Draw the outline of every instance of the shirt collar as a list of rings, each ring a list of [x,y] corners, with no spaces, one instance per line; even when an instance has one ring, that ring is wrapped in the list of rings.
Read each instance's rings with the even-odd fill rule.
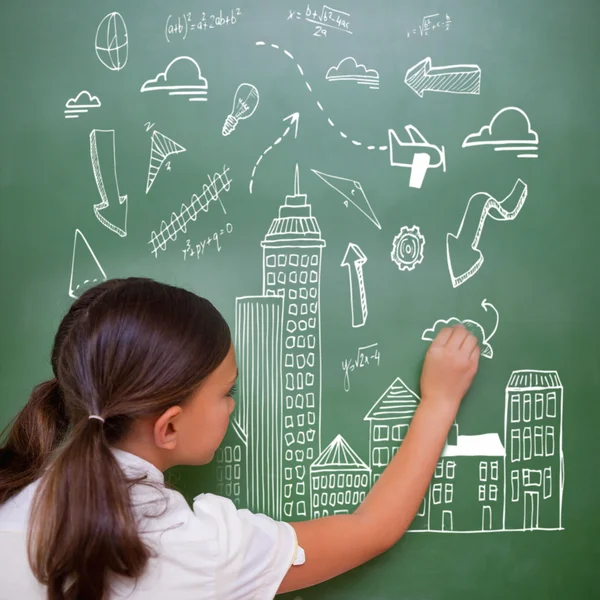
[[[128,476],[137,477],[147,475],[147,480],[159,483],[164,484],[164,475],[158,468],[146,460],[136,455],[120,449],[114,448],[110,448],[121,468]]]

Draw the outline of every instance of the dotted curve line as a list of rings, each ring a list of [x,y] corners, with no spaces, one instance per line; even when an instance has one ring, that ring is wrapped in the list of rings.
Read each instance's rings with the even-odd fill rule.
[[[249,191],[252,195],[254,177],[258,166],[267,153],[271,150],[282,141],[284,137],[286,137],[290,130],[292,126],[291,124],[279,138],[262,153],[258,159],[252,171],[251,178],[249,186]]]
[[[269,46],[274,49],[280,50],[289,58],[293,61],[302,77],[304,78],[304,72],[300,64],[296,62],[294,56],[287,50],[280,48],[280,46],[275,44],[268,44],[263,41],[258,41],[254,44],[257,46]],[[363,146],[367,148],[367,150],[373,150],[377,149],[381,151],[388,151],[388,145],[377,146],[373,145],[366,145],[359,141],[349,138],[348,135],[338,128],[338,132],[342,138],[347,139],[355,146]],[[336,125],[331,118],[327,118],[327,122],[332,128],[336,129]],[[303,80],[310,93],[314,91],[306,79]],[[317,99],[316,104],[320,111],[324,113],[324,109],[321,103]]]

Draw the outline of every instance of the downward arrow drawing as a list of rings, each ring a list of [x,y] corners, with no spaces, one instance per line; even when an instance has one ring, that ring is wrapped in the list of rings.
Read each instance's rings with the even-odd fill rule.
[[[432,67],[431,58],[427,57],[408,70],[405,77],[405,82],[419,97],[423,97],[425,91],[429,91],[462,94],[479,94],[481,83],[481,70],[479,66],[462,64],[443,67]]]
[[[90,134],[90,152],[93,171],[96,183],[102,202],[94,205],[94,212],[99,221],[110,230],[122,237],[127,236],[127,225],[128,199],[127,195],[122,196],[119,190],[116,166],[115,131],[94,129]]]
[[[411,168],[409,187],[420,188],[428,169],[442,166],[444,172],[446,171],[445,154],[444,146],[439,147],[429,143],[414,125],[406,125],[405,129],[410,139],[409,143],[400,140],[396,132],[392,129],[388,130],[389,142],[390,162],[391,166]]]
[[[363,266],[368,259],[359,246],[353,243],[349,243],[341,264],[342,267],[348,267],[350,287],[350,295],[352,318],[352,326],[356,328],[364,325],[366,321],[368,314],[367,302],[363,274]]]
[[[294,131],[294,138],[297,138],[299,118],[300,116],[299,111],[290,115],[283,119],[283,121],[290,121],[290,123],[281,136],[261,154],[256,163],[252,171],[251,178],[249,186],[249,191],[252,195],[253,189],[253,183],[255,174],[258,166],[266,154],[273,149],[273,147],[280,143],[289,133],[293,126],[295,126]]]
[[[449,271],[453,287],[457,287],[475,274],[484,262],[484,257],[478,246],[482,233],[485,221],[488,214],[493,220],[506,221],[515,219],[519,213],[526,199],[528,191],[527,185],[520,179],[518,179],[509,195],[500,202],[485,192],[479,192],[471,196],[456,235],[447,233],[447,259]]]

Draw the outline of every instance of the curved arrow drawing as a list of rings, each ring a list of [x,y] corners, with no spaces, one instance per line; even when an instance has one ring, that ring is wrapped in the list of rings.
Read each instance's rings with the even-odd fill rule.
[[[94,129],[90,134],[90,152],[93,171],[96,184],[103,202],[94,205],[94,212],[99,221],[110,230],[122,237],[127,235],[128,196],[120,194],[118,182],[116,164],[115,131]],[[109,200],[110,195],[113,199],[112,204]]]
[[[411,168],[409,187],[420,188],[428,169],[442,166],[444,172],[446,171],[445,150],[443,146],[439,147],[428,142],[418,129],[412,125],[406,125],[405,129],[411,141],[407,142],[401,141],[394,129],[388,129],[390,161],[391,166]]]
[[[300,116],[299,112],[291,114],[283,119],[283,121],[290,120],[290,124],[285,130],[283,134],[271,145],[261,154],[256,163],[252,171],[251,178],[249,185],[249,191],[252,195],[253,187],[253,182],[256,170],[258,166],[266,154],[275,146],[281,142],[283,138],[287,136],[293,125],[295,125],[294,138],[297,138],[299,118]]]
[[[368,316],[367,300],[363,275],[363,266],[368,260],[366,256],[357,244],[349,243],[341,264],[342,267],[348,267],[350,287],[350,295],[352,318],[352,326],[356,328],[364,325]],[[355,296],[359,296],[357,302]],[[360,315],[358,307],[360,304]]]
[[[431,58],[427,57],[409,69],[405,77],[405,82],[421,99],[425,91],[429,91],[462,94],[479,94],[481,83],[481,70],[479,66],[468,64],[451,65],[443,67],[432,67]]]
[[[495,220],[501,221],[514,220],[519,213],[527,197],[528,187],[522,180],[518,179],[509,195],[500,202],[485,192],[479,192],[471,196],[456,235],[447,233],[447,259],[449,271],[453,287],[457,287],[475,274],[484,262],[484,257],[478,246],[482,233],[485,221],[488,215]]]
[[[496,315],[496,321],[495,326],[491,333],[484,339],[484,343],[488,343],[494,336],[498,328],[499,324],[499,313],[495,306],[489,302],[485,298],[480,304],[487,313],[488,308],[492,309]]]

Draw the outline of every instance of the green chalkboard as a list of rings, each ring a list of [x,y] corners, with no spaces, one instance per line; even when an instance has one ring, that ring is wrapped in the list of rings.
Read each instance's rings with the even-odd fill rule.
[[[599,7],[597,1],[492,0],[283,2],[100,1],[96,2],[7,0],[1,8],[2,142],[0,148],[2,331],[0,426],[25,402],[33,385],[50,374],[48,357],[53,335],[64,310],[86,287],[103,278],[142,275],[186,287],[212,300],[227,318],[235,338],[240,375],[237,405],[228,435],[213,464],[201,469],[176,468],[171,476],[187,497],[208,490],[280,519],[296,520],[353,510],[399,446],[419,400],[419,371],[429,340],[444,322],[464,321],[479,337],[483,349],[479,374],[460,411],[412,529],[392,551],[338,579],[291,596],[312,599],[588,598],[594,596],[599,521],[598,453],[594,446],[598,421],[598,287],[599,158],[597,139]]]

